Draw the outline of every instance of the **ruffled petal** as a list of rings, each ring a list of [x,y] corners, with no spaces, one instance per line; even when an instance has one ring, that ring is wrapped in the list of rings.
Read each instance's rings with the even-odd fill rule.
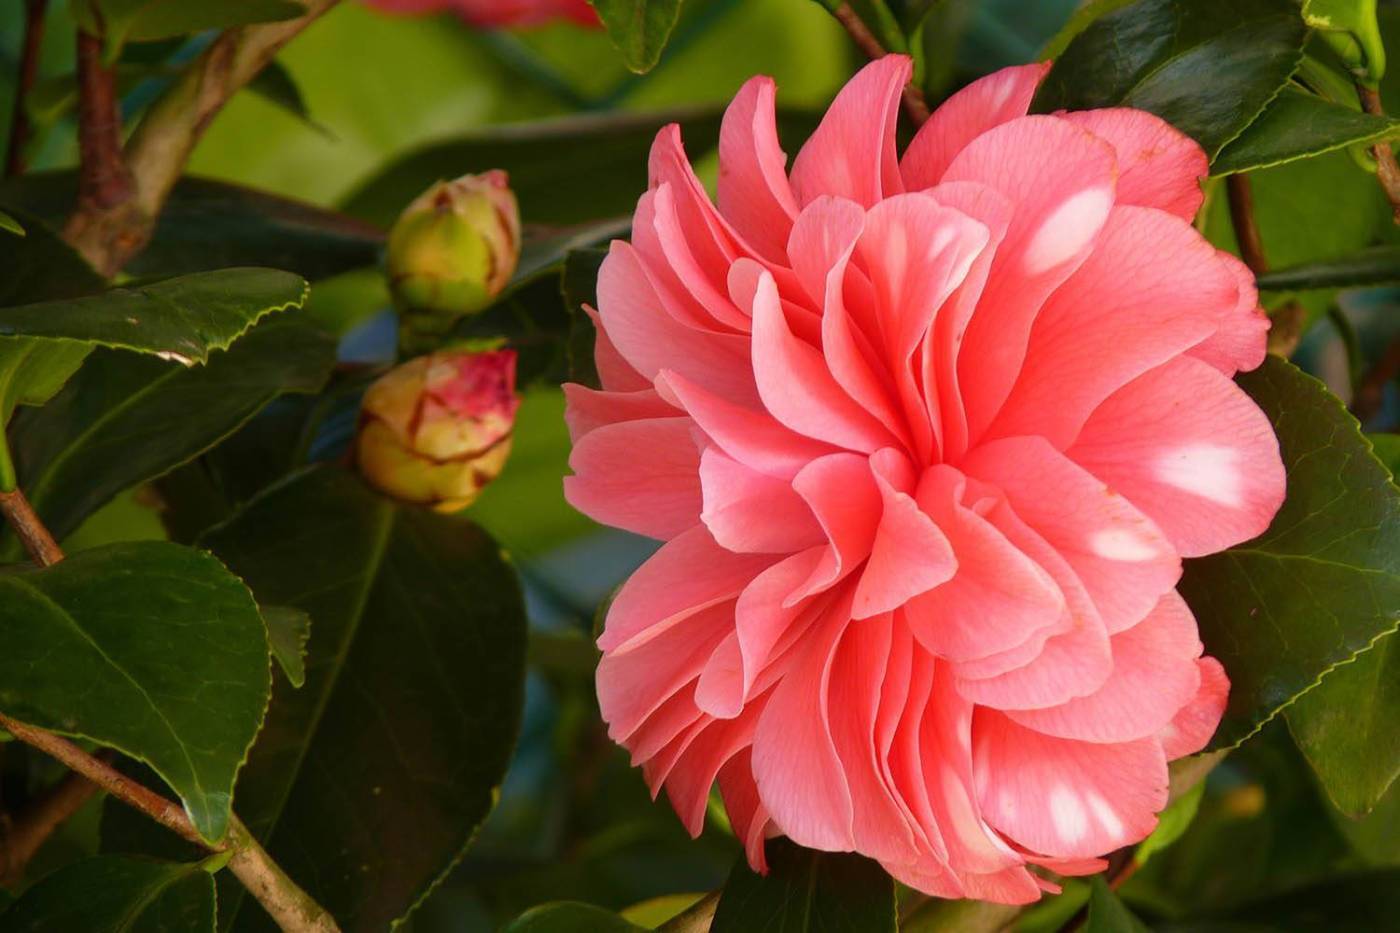
[[[796,493],[790,482],[757,471],[710,447],[699,458],[699,480],[703,494],[703,509],[700,516],[718,543],[727,550],[789,554],[824,542],[823,531],[806,502]]]
[[[1060,114],[1115,146],[1118,158],[1119,174],[1116,199],[1118,204],[1156,208],[1173,214],[1189,222],[1194,218],[1204,199],[1201,183],[1208,175],[1209,165],[1205,152],[1196,142],[1156,115],[1132,108],[1107,108]]]
[[[1227,704],[1230,686],[1228,678],[1222,666],[1214,657],[1204,657],[1197,660],[1200,677],[1199,689],[1193,698],[1158,735],[1168,761],[1200,752],[1215,733]]]
[[[799,210],[786,174],[786,157],[778,141],[775,116],[775,82],[767,76],[756,76],[745,83],[726,110],[720,130],[717,199],[720,212],[753,249],[772,262],[786,263],[788,233]]]
[[[690,418],[672,417],[621,422],[599,427],[576,442],[568,462],[575,475],[564,478],[564,494],[571,505],[600,522],[662,540],[670,539],[694,526],[701,516],[700,455],[692,438]]]

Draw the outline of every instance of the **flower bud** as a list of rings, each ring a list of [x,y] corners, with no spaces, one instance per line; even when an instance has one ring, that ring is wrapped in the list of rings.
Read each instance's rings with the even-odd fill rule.
[[[387,249],[387,264],[391,288],[407,328],[418,333],[444,334],[460,316],[476,313],[489,305],[511,279],[520,253],[520,221],[516,200],[504,171],[495,170],[433,185],[406,208],[390,232]]]
[[[500,473],[509,454],[518,399],[514,392],[516,356],[513,350],[478,352],[450,350],[415,358],[391,370],[369,387],[363,400],[356,446],[357,463],[362,474],[374,487],[399,500],[431,506],[441,512],[454,512],[472,503],[484,487]]]

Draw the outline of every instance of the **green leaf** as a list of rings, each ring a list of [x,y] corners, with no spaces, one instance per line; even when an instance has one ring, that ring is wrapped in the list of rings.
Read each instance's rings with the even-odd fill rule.
[[[421,148],[387,166],[357,189],[344,203],[344,211],[387,227],[405,206],[436,180],[498,167],[507,171],[523,216],[532,223],[568,225],[631,214],[647,182],[647,153],[658,131],[669,122],[681,122],[688,152],[694,158],[712,149],[717,143],[721,114],[716,110],[644,114],[593,114],[482,129],[464,137]]]
[[[22,413],[16,420],[12,441],[18,474],[34,508],[59,540],[76,530],[83,520],[121,491],[156,478],[202,454],[237,430],[282,393],[315,393],[324,385],[335,362],[335,341],[297,313],[269,318],[228,350],[214,353],[205,366],[187,367],[152,357],[108,350],[95,351],[76,378],[45,407]],[[8,555],[19,557],[11,541]],[[66,348],[66,342],[41,342]]]
[[[520,916],[504,928],[502,933],[637,933],[645,928],[633,924],[612,912],[589,904],[576,902],[558,902],[535,907]]]
[[[349,930],[381,931],[410,912],[450,869],[493,804],[518,732],[523,699],[525,620],[518,582],[493,541],[467,520],[399,506],[369,491],[354,475],[328,467],[306,471],[264,493],[203,540],[249,583],[263,604],[293,607],[309,614],[315,627],[302,689],[276,684],[267,722],[238,784],[239,814],[276,860]],[[243,898],[229,904],[233,930],[269,929],[258,906]]]
[[[314,281],[378,263],[385,235],[378,227],[347,215],[227,182],[187,176],[178,181],[160,215],[151,243],[128,264],[125,271],[134,276],[155,278],[235,267],[256,266],[288,270]],[[55,227],[62,227],[76,196],[76,173],[70,170],[29,174],[0,183],[0,205],[22,209]],[[6,287],[0,277],[0,293]]]
[[[71,341],[25,340],[0,340],[0,426],[5,425],[18,405],[42,405],[55,395],[79,368],[90,351],[89,347]]]
[[[1299,746],[1334,804],[1344,813],[1354,818],[1370,813],[1400,773],[1400,636],[1389,634],[1351,661],[1334,670],[1286,711],[1287,722]]]
[[[213,877],[201,863],[182,864],[122,856],[97,856],[78,861],[44,878],[24,893],[7,912],[0,914],[0,933],[77,933],[213,933],[215,926],[215,894]]]
[[[564,268],[566,259],[572,252],[606,244],[614,238],[627,238],[631,227],[631,216],[600,221],[538,236],[527,237],[523,240],[520,258],[515,273],[502,294],[506,296],[523,286]]]
[[[1212,164],[1211,171],[1217,176],[1267,167],[1358,144],[1367,144],[1400,136],[1400,120],[1368,114],[1330,102],[1300,89],[1290,87],[1285,89],[1255,121],[1221,151]]]
[[[1338,53],[1350,68],[1372,87],[1376,86],[1386,71],[1386,53],[1377,19],[1377,0],[1303,0],[1303,16],[1308,25],[1321,30],[1323,37]]]
[[[571,252],[566,260],[562,282],[562,290],[566,307],[571,315],[571,332],[568,361],[571,380],[595,387],[599,385],[594,356],[595,330],[592,322],[582,310],[584,304],[597,307],[596,288],[598,271],[608,250],[596,248]]]
[[[1038,112],[1118,106],[1136,107],[1157,114],[1200,143],[1212,159],[1265,109],[1300,63],[1307,30],[1292,0],[1140,0],[1097,18],[1072,39],[1039,88],[1031,110]]]
[[[0,309],[0,339],[32,337],[69,341],[148,353],[188,364],[207,362],[210,351],[225,349],[266,314],[301,306],[307,295],[307,283],[296,275],[272,269],[240,268],[182,276],[145,285],[116,288],[97,295]]]
[[[290,72],[275,58],[262,68],[247,85],[247,89],[290,114],[310,127],[328,135],[329,131],[312,119],[309,109],[301,90]]]
[[[1258,277],[1259,287],[1264,290],[1287,291],[1328,288],[1343,288],[1400,284],[1400,245],[1381,245],[1332,259],[1303,263],[1273,270]]]
[[[1061,56],[1073,40],[1096,20],[1136,0],[1087,0],[1075,8],[1068,21],[1044,46],[1038,56],[1038,60],[1044,61],[1054,60]]]
[[[766,843],[770,873],[765,877],[753,873],[741,856],[724,887],[710,933],[750,933],[759,929],[771,933],[893,933],[897,929],[893,880],[876,863],[854,853],[828,853],[804,849],[783,838]]]
[[[73,11],[80,27],[93,34],[106,35],[109,46],[118,46],[125,41],[152,41],[173,38],[200,31],[298,18],[306,12],[304,5],[288,0],[78,0],[73,5]]]
[[[310,633],[311,621],[307,613],[296,608],[283,606],[263,606],[261,611],[268,633],[269,644],[273,656],[278,662],[293,687],[299,688],[305,684],[305,660]]]
[[[6,232],[21,237],[26,235],[25,230],[21,223],[7,213],[0,211],[0,231]]]
[[[1231,679],[1229,703],[1212,747],[1237,746],[1332,670],[1360,653],[1400,623],[1400,494],[1343,404],[1318,381],[1272,355],[1260,368],[1237,379],[1269,417],[1276,431],[1287,476],[1287,498],[1269,529],[1256,539],[1209,557],[1188,561],[1179,589],[1196,615],[1208,653],[1220,659]]]
[[[589,0],[590,5],[596,10],[613,43],[621,53],[624,62],[629,69],[640,74],[649,72],[657,63],[678,21],[682,0]]]
[[[179,794],[196,829],[208,840],[220,840],[227,829],[235,776],[261,724],[271,688],[267,642],[263,622],[246,587],[210,555],[168,542],[147,541],[111,545],[80,552],[50,567],[0,575],[0,706],[7,715],[42,728],[111,746],[149,764]]]
[[[1179,798],[1173,801],[1159,815],[1157,826],[1149,836],[1139,844],[1134,854],[1134,860],[1140,865],[1145,863],[1154,855],[1169,847],[1188,829],[1198,810],[1205,790],[1205,780],[1199,780]]]
[[[0,253],[0,308],[44,300],[76,297],[95,293],[106,287],[106,281],[98,274],[33,212],[19,209],[6,201],[7,208],[25,228],[26,234],[22,239],[6,239]]]
[[[1110,888],[1102,875],[1096,875],[1091,878],[1091,892],[1085,929],[1086,933],[1149,933],[1149,928],[1134,916]]]
[[[1222,912],[1214,912],[1203,918],[1200,926],[1186,926],[1185,930],[1198,930],[1202,933],[1253,933],[1265,931],[1286,931],[1290,933],[1368,933],[1392,929],[1400,912],[1400,869],[1391,868],[1337,875],[1276,894],[1253,898]]]

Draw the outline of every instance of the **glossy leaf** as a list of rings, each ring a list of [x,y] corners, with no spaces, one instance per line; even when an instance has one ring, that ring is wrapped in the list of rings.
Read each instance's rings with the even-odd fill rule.
[[[106,288],[106,282],[34,212],[16,209],[6,200],[7,207],[26,230],[23,238],[6,237],[0,250],[0,321],[5,307],[39,301],[88,295]]]
[[[592,114],[520,125],[485,128],[468,136],[424,147],[390,164],[356,190],[343,205],[347,213],[387,226],[393,222],[403,207],[435,181],[495,167],[507,170],[523,216],[532,223],[569,225],[630,214],[647,183],[647,153],[659,129],[671,122],[681,122],[688,153],[696,157],[714,148],[718,139],[720,112],[709,110],[696,112],[641,114]]]
[[[770,870],[766,877],[755,874],[741,857],[724,887],[710,933],[750,933],[759,929],[771,933],[893,933],[897,929],[893,881],[876,863],[854,853],[827,853],[801,848],[784,838],[768,840],[767,851]]]
[[[1357,144],[1368,144],[1400,136],[1400,120],[1368,114],[1327,101],[1313,94],[1294,88],[1286,88],[1255,121],[1221,151],[1212,164],[1212,174],[1221,175],[1263,168]]]
[[[286,392],[315,393],[325,382],[335,361],[335,341],[300,316],[291,314],[272,317],[227,350],[212,354],[207,365],[188,367],[146,356],[108,350],[95,351],[76,378],[44,408],[22,413],[15,426],[13,443],[18,473],[31,502],[54,535],[61,538],[74,531],[83,520],[120,491],[158,477],[206,451],[239,428],[276,397]],[[66,342],[45,342],[50,345],[69,346]]]
[[[1400,774],[1400,636],[1389,634],[1349,663],[1337,668],[1285,712],[1289,727],[1331,800],[1345,814],[1359,818],[1372,810]]]
[[[261,611],[268,633],[269,645],[273,656],[278,662],[291,685],[298,688],[304,685],[306,673],[305,662],[307,647],[311,632],[311,621],[309,615],[301,610],[284,606],[263,606]]]
[[[1259,276],[1258,282],[1261,289],[1276,291],[1290,291],[1327,288],[1342,288],[1400,284],[1400,246],[1384,245],[1370,248],[1337,258],[1307,263],[1276,269]]]
[[[1179,587],[1197,617],[1208,653],[1220,659],[1231,679],[1229,703],[1212,747],[1231,747],[1242,742],[1336,667],[1357,655],[1400,623],[1400,494],[1345,407],[1321,383],[1272,355],[1261,368],[1238,379],[1269,417],[1277,433],[1288,478],[1286,500],[1268,531],[1258,538],[1215,555],[1189,561]]]
[[[1303,0],[1303,12],[1305,22],[1321,31],[1323,37],[1352,69],[1374,87],[1386,71],[1386,51],[1377,20],[1377,0]]]
[[[161,277],[247,265],[289,270],[313,281],[377,263],[385,236],[380,228],[353,217],[261,191],[213,179],[185,177],[178,181],[158,220],[151,243],[128,264],[125,271],[137,277]],[[0,204],[22,209],[60,228],[76,196],[76,174],[71,171],[33,173],[0,183]],[[6,286],[0,279],[0,294]]]
[[[538,906],[526,912],[504,928],[502,933],[637,933],[645,928],[631,923],[613,912],[589,904],[574,902],[560,902]]]
[[[307,285],[299,276],[271,269],[237,268],[177,277],[145,285],[112,289],[97,295],[0,309],[0,338],[30,337],[64,340],[152,354],[190,364],[206,362],[211,351],[225,349],[266,314],[300,306],[306,299]]]
[[[1238,0],[1224,5],[1216,0],[1139,0],[1095,19],[1068,43],[1038,91],[1032,109],[1038,112],[1118,106],[1134,107],[1155,113],[1198,141],[1212,159],[1265,109],[1300,63],[1307,30],[1292,0]]]
[[[1149,929],[1134,916],[1110,888],[1102,875],[1094,875],[1091,880],[1091,891],[1086,922],[1084,928],[1087,933],[1149,933]]]
[[[262,721],[271,688],[266,631],[248,589],[209,554],[167,542],[147,541],[112,545],[79,552],[48,568],[0,574],[0,710],[17,719],[59,733],[87,738],[149,763],[180,796],[196,829],[208,840],[221,839],[228,825],[234,778]]]
[[[682,0],[650,0],[641,4],[633,0],[589,0],[629,69],[639,74],[650,71],[658,62],[679,17]]]
[[[1066,22],[1042,49],[1038,57],[1042,61],[1057,59],[1075,38],[1099,18],[1137,0],[1087,0],[1077,6]]]
[[[78,861],[44,878],[24,893],[9,910],[0,915],[0,933],[169,933],[213,933],[216,924],[214,879],[201,863],[185,864],[122,856],[99,856]]]
[[[267,721],[238,785],[239,814],[276,860],[350,931],[381,931],[410,912],[452,866],[493,804],[519,729],[524,675],[525,623],[518,583],[493,541],[467,520],[397,506],[371,492],[352,474],[323,466],[271,488],[203,540],[252,586],[263,604],[294,607],[309,614],[314,625],[303,688],[277,683]],[[233,930],[270,929],[268,919],[243,896],[226,905]]]

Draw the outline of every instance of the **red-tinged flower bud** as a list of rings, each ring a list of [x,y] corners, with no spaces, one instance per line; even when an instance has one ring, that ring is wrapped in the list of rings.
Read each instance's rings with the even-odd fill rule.
[[[449,350],[415,358],[391,370],[369,387],[362,404],[356,452],[360,472],[374,486],[394,498],[451,513],[467,506],[503,468],[511,447],[513,425],[519,402],[514,390],[516,361],[515,351],[467,352]]]
[[[480,175],[466,175],[452,182],[437,182],[405,209],[389,234],[387,264],[391,287],[406,329],[417,334],[444,335],[458,318],[485,309],[509,282],[518,261],[521,239],[518,206],[505,172],[493,169]]]

